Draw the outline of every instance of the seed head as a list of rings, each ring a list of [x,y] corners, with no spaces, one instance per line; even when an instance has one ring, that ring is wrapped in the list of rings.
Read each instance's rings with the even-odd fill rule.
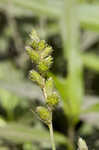
[[[40,74],[34,70],[31,70],[29,74],[29,76],[32,81],[37,83],[40,87],[43,87],[44,81],[44,80]]]
[[[48,125],[51,123],[52,119],[51,113],[47,108],[40,106],[38,106],[36,110],[37,113],[41,120]]]
[[[59,98],[57,93],[55,92],[53,92],[53,94],[47,97],[47,98],[46,102],[48,106],[52,109],[56,107],[55,106],[59,103]]]

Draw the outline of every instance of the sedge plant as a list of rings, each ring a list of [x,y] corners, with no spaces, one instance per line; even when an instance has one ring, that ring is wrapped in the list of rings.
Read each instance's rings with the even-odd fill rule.
[[[50,68],[53,61],[53,59],[51,55],[52,51],[53,51],[51,46],[48,45],[44,40],[40,40],[40,39],[37,34],[35,30],[32,30],[29,41],[27,44],[26,49],[27,54],[28,54],[30,59],[35,67],[34,68],[34,69],[29,72],[29,78],[38,85],[41,89],[43,93],[45,101],[45,105],[43,106],[39,106],[37,107],[35,112],[36,112],[38,118],[41,120],[48,126],[50,133],[51,142],[52,146],[52,150],[56,150],[54,140],[53,132],[52,117],[52,113],[54,108],[55,108],[59,101],[59,97],[57,93],[54,88],[53,78],[52,80],[52,78],[48,76],[48,72]]]
[[[53,51],[52,47],[47,44],[44,40],[40,40],[40,39],[38,36],[36,31],[34,30],[33,29],[30,35],[30,38],[28,42],[26,47],[26,51],[29,56],[30,60],[31,60],[35,67],[29,73],[29,78],[38,85],[41,89],[43,93],[45,101],[45,105],[43,106],[37,106],[35,113],[37,114],[37,117],[47,125],[49,129],[51,142],[52,148],[52,150],[56,150],[53,133],[52,116],[53,109],[56,107],[59,102],[59,96],[57,92],[55,90],[53,81],[52,77],[49,77],[48,72],[50,68],[53,61],[53,59],[51,55],[52,51]],[[79,138],[78,143],[78,149],[81,150],[88,150],[88,148],[86,142],[81,138]]]

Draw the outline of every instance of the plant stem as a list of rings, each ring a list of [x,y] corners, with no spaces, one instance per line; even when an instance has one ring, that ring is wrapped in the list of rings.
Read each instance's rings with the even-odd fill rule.
[[[53,130],[52,122],[49,126],[50,133],[50,137],[52,146],[52,150],[56,150],[54,139]]]
[[[68,137],[74,148],[74,142],[73,144],[75,135],[74,131],[74,127],[73,126],[69,126],[68,133]]]

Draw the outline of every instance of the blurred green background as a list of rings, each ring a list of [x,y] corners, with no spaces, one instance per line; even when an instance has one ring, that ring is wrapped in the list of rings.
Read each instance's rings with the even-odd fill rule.
[[[76,142],[75,147],[77,146],[77,141],[79,136],[84,137],[90,149],[99,150],[99,0],[0,0],[0,150],[47,150],[51,149],[48,129],[43,123],[39,121],[31,111],[31,109],[35,109],[36,106],[44,104],[42,93],[38,86],[37,86],[28,79],[28,72],[33,67],[25,51],[25,46],[29,36],[29,34],[33,28],[37,31],[41,39],[45,39],[54,49],[53,54],[54,61],[50,73],[54,80],[56,88],[60,95],[61,100],[59,105],[53,114],[53,120],[54,132],[57,150],[71,150],[71,145]]]

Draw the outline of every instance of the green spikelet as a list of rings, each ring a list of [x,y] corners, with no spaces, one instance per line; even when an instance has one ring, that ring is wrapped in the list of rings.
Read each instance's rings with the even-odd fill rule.
[[[41,54],[41,58],[44,58],[51,54],[53,50],[51,46],[47,46]]]
[[[40,73],[44,74],[47,73],[47,72],[49,69],[52,63],[52,59],[53,60],[51,56],[47,57],[47,58],[40,61],[38,67],[38,71],[39,69]]]
[[[52,119],[51,113],[47,108],[40,106],[38,106],[36,110],[37,113],[39,117],[42,121],[48,125],[51,123]]]
[[[42,41],[39,41],[38,45],[38,49],[39,51],[43,50],[46,46],[45,40],[40,40]]]
[[[47,98],[46,102],[48,106],[52,109],[55,107],[56,107],[56,106],[59,102],[59,98],[56,92],[53,92],[53,94],[47,97]]]
[[[29,56],[32,62],[33,61],[35,63],[39,63],[40,58],[38,53],[31,48],[32,47],[27,46],[26,49],[27,53]]]
[[[47,79],[45,85],[46,94],[49,96],[52,94],[54,87],[53,81],[52,77],[51,77]]]
[[[43,60],[39,62],[38,67],[39,72],[44,75],[47,71],[48,71],[49,67],[45,60]]]
[[[37,51],[38,49],[38,42],[34,40],[32,41],[30,41],[29,44],[33,49]]]
[[[31,70],[29,74],[30,79],[34,82],[35,82],[41,87],[43,87],[44,83],[44,80],[40,74],[34,70]]]
[[[87,144],[86,144],[85,140],[84,140],[81,138],[79,138],[78,143],[79,150],[88,150]]]

